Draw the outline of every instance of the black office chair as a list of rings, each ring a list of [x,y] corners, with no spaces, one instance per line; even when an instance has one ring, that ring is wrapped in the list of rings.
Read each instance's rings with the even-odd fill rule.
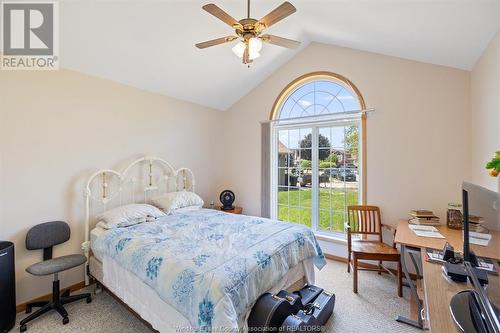
[[[26,237],[26,249],[33,250],[43,249],[43,261],[27,267],[26,271],[32,275],[39,276],[54,275],[52,300],[29,303],[26,308],[26,313],[30,313],[33,307],[41,307],[39,309],[25,318],[20,323],[20,331],[23,332],[27,329],[26,324],[34,319],[51,310],[56,310],[63,318],[62,322],[65,326],[69,321],[68,314],[63,305],[83,299],[89,304],[92,300],[90,293],[86,293],[77,295],[69,296],[69,288],[60,294],[59,285],[58,273],[81,265],[86,262],[86,256],[79,254],[67,255],[62,257],[52,258],[52,252],[53,246],[66,242],[70,237],[70,229],[67,223],[59,221],[54,222],[49,222],[37,225],[29,230]]]

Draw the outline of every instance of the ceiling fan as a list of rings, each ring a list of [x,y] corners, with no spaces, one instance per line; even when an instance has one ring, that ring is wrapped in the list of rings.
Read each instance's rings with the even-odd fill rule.
[[[235,54],[242,59],[243,64],[248,64],[260,56],[260,51],[262,48],[262,42],[265,42],[287,48],[297,48],[300,44],[300,42],[293,40],[268,34],[262,34],[263,30],[271,26],[296,12],[296,8],[289,2],[285,2],[259,20],[254,19],[250,17],[250,0],[247,0],[247,17],[238,21],[214,4],[207,4],[201,8],[223,21],[234,29],[236,34],[211,40],[196,44],[197,48],[202,49],[240,39],[239,43],[235,45],[232,49]]]

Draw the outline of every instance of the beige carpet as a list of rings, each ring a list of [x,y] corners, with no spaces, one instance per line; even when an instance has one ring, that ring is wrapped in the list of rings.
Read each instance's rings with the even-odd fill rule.
[[[344,333],[353,332],[422,332],[418,330],[395,321],[397,314],[407,314],[409,307],[407,300],[397,297],[395,280],[391,277],[386,275],[379,276],[374,272],[359,272],[359,292],[356,296],[352,291],[352,276],[346,273],[346,264],[328,260],[328,265],[321,271],[317,273],[317,285],[334,292],[337,298],[334,314],[327,324],[327,332],[340,332]],[[69,324],[62,326],[61,317],[56,313],[50,313],[28,324],[28,332],[32,333],[85,332],[104,332],[109,333],[116,332],[123,333],[128,332],[147,333],[152,331],[111,296],[104,292],[94,296],[92,304],[87,305],[84,301],[66,306],[70,320]],[[27,315],[20,313],[17,319],[18,321]],[[13,331],[19,331],[18,323]],[[405,287],[405,294],[407,297],[408,291]]]

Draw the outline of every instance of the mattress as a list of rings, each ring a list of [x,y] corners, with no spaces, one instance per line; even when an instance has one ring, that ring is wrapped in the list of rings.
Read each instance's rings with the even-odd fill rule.
[[[99,236],[108,231],[108,230],[105,229],[99,226],[96,226],[90,233],[90,240],[91,244],[94,244],[95,241]],[[92,252],[95,257],[101,262],[103,261],[103,253],[100,252],[97,248],[93,247],[92,248]]]
[[[136,275],[122,267],[113,259],[103,254],[103,261],[97,260],[97,257],[91,257],[89,262],[91,274],[145,320],[150,323],[152,327],[160,332],[172,332],[191,331],[191,325],[188,320],[174,308],[162,300],[154,290],[139,279]],[[283,289],[296,289],[305,283],[314,283],[314,266],[311,258],[292,268],[275,286],[268,291],[275,293]],[[248,312],[243,321],[239,323],[239,327],[245,330],[247,329],[246,320],[249,314]]]

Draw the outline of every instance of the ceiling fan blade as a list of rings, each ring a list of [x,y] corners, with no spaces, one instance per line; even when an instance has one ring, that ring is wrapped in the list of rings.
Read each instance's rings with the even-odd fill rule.
[[[234,18],[228,14],[226,12],[216,5],[211,3],[211,4],[204,5],[202,8],[203,9],[214,16],[218,18],[227,24],[232,27],[240,26],[240,23]]]
[[[277,36],[268,34],[265,34],[260,37],[263,41],[268,43],[287,48],[291,48],[291,49],[299,47],[301,43],[297,41]]]
[[[236,36],[225,36],[227,37],[223,37],[207,41],[199,43],[195,45],[197,48],[202,49],[213,46],[229,42],[233,41],[239,37]]]
[[[279,6],[275,9],[259,20],[259,23],[263,24],[265,27],[269,27],[278,22],[282,20],[295,12],[296,12],[296,8],[290,3],[289,2],[285,2]]]

